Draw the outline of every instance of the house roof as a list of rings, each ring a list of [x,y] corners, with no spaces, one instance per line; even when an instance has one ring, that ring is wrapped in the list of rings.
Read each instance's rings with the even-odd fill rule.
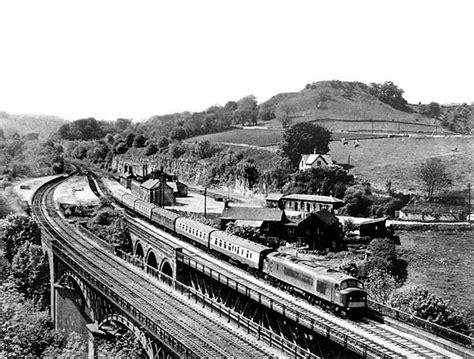
[[[178,192],[178,189],[177,182],[172,182],[170,181],[165,183],[172,188],[174,192]]]
[[[263,222],[262,220],[236,220],[235,223],[235,225],[240,226],[246,226],[259,228],[262,226]]]
[[[383,217],[381,218],[371,219],[360,223],[360,226],[373,224],[384,223],[385,223],[388,218],[389,217]]]
[[[280,222],[284,216],[284,212],[281,210],[276,208],[256,207],[232,207],[228,208],[224,208],[221,219],[225,219],[251,221],[269,221]]]
[[[312,214],[312,215],[316,216],[319,219],[325,224],[329,226],[331,226],[338,222],[339,222],[339,220],[336,216],[331,213],[327,211],[318,211]]]
[[[322,211],[312,212],[308,217],[302,218],[292,219],[291,223],[285,225],[294,226],[298,226],[303,223],[306,222],[310,221],[315,218],[317,219],[324,224],[328,226],[332,226],[338,222],[339,222],[339,220],[336,216],[329,212],[324,210]]]
[[[303,163],[309,166],[311,166],[316,160],[321,159],[328,165],[332,165],[334,163],[329,155],[315,154],[304,154],[303,153],[302,158]]]
[[[307,201],[325,203],[344,203],[343,200],[330,196],[315,195],[301,194],[291,194],[283,197],[283,200],[288,200]]]
[[[149,190],[155,188],[159,187],[160,185],[160,180],[158,179],[149,179],[141,184],[141,188],[142,187]]]
[[[284,195],[280,193],[269,193],[266,198],[266,200],[273,201],[279,201]]]

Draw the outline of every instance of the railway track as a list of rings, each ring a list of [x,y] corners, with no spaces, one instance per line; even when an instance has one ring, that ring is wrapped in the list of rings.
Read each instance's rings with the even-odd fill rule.
[[[268,351],[257,344],[242,337],[239,332],[232,330],[206,315],[187,303],[177,294],[170,292],[169,288],[154,284],[147,278],[124,265],[119,259],[112,257],[96,246],[86,241],[77,239],[78,234],[62,221],[53,209],[52,196],[55,186],[51,184],[41,188],[34,197],[33,206],[33,212],[43,227],[52,237],[57,239],[61,248],[67,256],[87,270],[90,275],[104,282],[126,301],[152,321],[159,323],[166,323],[166,331],[179,340],[192,356],[201,357],[267,357],[273,355]]]
[[[192,267],[197,263],[200,268],[203,264],[207,269],[205,273],[217,280],[225,281],[228,277],[231,283],[239,283],[238,290],[248,295],[253,299],[261,302],[276,311],[296,320],[300,323],[320,334],[326,336],[328,328],[334,339],[339,338],[339,343],[344,345],[347,343],[349,348],[358,353],[369,357],[418,358],[443,358],[442,354],[399,336],[388,330],[376,325],[369,326],[366,322],[358,321],[351,321],[337,317],[309,304],[303,299],[294,297],[251,276],[245,271],[218,260],[187,243],[176,238],[174,241],[175,245],[185,248],[183,254],[177,254],[179,259],[185,262],[189,260],[188,266]],[[154,230],[140,220],[128,216],[127,218],[133,221],[134,227],[141,229],[144,238],[151,238],[151,244],[156,241],[170,241],[170,235],[160,230]]]
[[[311,305],[302,299],[294,297],[275,288],[271,287],[260,281],[248,280],[249,274],[246,272],[207,255],[197,255],[193,252],[193,260],[199,259],[199,263],[204,265],[211,269],[208,273],[216,279],[219,272],[232,280],[241,284],[240,288],[247,288],[256,295],[252,299],[259,300],[263,297],[272,298],[271,305],[279,308],[280,313],[293,312],[293,316],[298,322],[303,323],[323,335],[328,332],[328,328],[332,333],[341,335],[339,342],[350,347],[357,353],[371,357],[390,357],[399,358],[403,357],[416,358],[443,358],[444,355],[415,341],[408,339],[404,336],[399,335],[377,323],[370,323],[366,321],[351,321],[336,317],[322,310]],[[157,236],[169,241],[170,235],[166,233],[166,237],[158,231],[151,233],[149,227],[142,224],[143,232],[148,238]],[[108,191],[94,174],[96,182],[91,178],[92,185],[96,188],[100,185],[102,189],[95,194],[100,195]],[[348,344],[347,338],[350,338],[354,345]]]

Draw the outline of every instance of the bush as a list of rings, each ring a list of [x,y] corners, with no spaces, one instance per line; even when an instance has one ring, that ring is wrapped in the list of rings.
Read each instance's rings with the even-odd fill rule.
[[[169,152],[172,158],[178,158],[185,154],[186,153],[186,149],[182,144],[178,143],[174,143],[170,145]]]
[[[156,153],[157,153],[158,149],[157,145],[154,143],[150,143],[147,147],[145,151],[145,155],[148,156],[152,155]]]
[[[41,245],[41,232],[37,223],[29,217],[24,215],[9,215],[3,228],[3,239],[5,243],[5,258],[11,263],[19,248],[26,242],[38,245]]]
[[[467,316],[463,313],[454,309],[453,307],[449,306],[448,302],[441,298],[431,293],[426,289],[422,287],[416,287],[407,291],[394,294],[390,304],[394,307],[434,323],[451,329],[457,331],[466,335],[470,334],[469,324],[465,319]]]

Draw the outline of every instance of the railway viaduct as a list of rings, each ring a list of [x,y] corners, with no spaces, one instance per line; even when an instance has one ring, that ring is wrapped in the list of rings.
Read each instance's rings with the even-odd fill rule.
[[[170,239],[168,234],[158,235],[130,217],[126,222],[130,230],[133,243],[133,257],[119,252],[122,259],[167,283],[163,289],[135,269],[116,258],[114,248],[109,247],[87,231],[69,228],[52,208],[52,198],[47,194],[54,186],[50,184],[39,189],[33,200],[33,213],[42,225],[44,245],[48,252],[51,272],[51,312],[56,328],[70,325],[65,307],[66,298],[75,302],[87,324],[90,357],[94,357],[94,337],[111,335],[120,328],[124,328],[135,335],[149,357],[189,357],[242,356],[242,349],[247,357],[272,355],[315,358],[315,345],[323,352],[333,347],[334,353],[368,357],[394,357],[405,356],[443,357],[437,349],[428,349],[415,343],[397,344],[400,338],[388,342],[386,333],[374,340],[375,329],[359,328],[372,334],[366,336],[348,330],[349,325],[344,322],[338,325],[299,306],[289,300],[250,282],[242,281],[235,276],[235,269],[216,268],[212,263],[189,252],[186,247]],[[208,308],[255,335],[258,345],[249,336],[245,338],[229,329],[215,327],[213,323],[206,324],[210,314],[197,313],[190,303],[184,303],[169,293],[177,290],[202,307]],[[183,316],[196,319],[186,324],[187,328],[178,326]],[[235,342],[224,346],[230,336]],[[203,328],[207,331],[206,335],[197,335]],[[109,252],[94,245],[91,241],[99,244]],[[169,304],[168,310],[161,308]],[[80,240],[86,237],[88,241]]]
[[[120,330],[132,332],[149,358],[248,357],[260,357],[287,356],[317,358],[294,344],[268,333],[265,329],[253,326],[252,330],[258,332],[260,337],[246,335],[232,323],[241,318],[228,316],[227,323],[202,308],[207,304],[205,298],[174,281],[176,264],[168,254],[166,246],[162,246],[163,251],[159,252],[143,243],[143,250],[149,263],[160,265],[163,272],[153,271],[154,278],[139,268],[144,266],[142,260],[128,257],[129,264],[117,257],[112,248],[98,245],[99,239],[78,228],[78,224],[72,225],[62,219],[54,207],[52,194],[61,177],[41,187],[34,196],[32,202],[32,213],[42,228],[43,245],[49,256],[51,285],[51,315],[57,329],[73,327],[77,330],[81,325],[71,314],[71,302],[79,311],[87,329],[82,331],[89,339],[89,357],[95,357],[95,337],[112,336]],[[225,317],[224,309],[221,316]],[[140,246],[134,249],[140,251]]]

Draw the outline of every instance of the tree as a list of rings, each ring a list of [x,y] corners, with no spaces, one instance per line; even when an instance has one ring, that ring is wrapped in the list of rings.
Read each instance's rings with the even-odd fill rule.
[[[344,196],[347,186],[354,182],[354,177],[339,166],[334,166],[330,167],[325,167],[311,168],[310,170],[300,171],[296,172],[292,177],[292,181],[283,188],[284,193],[288,194],[292,193],[297,194],[317,194],[329,196],[330,195],[341,198]]]
[[[276,117],[275,114],[275,110],[274,105],[267,103],[265,103],[259,106],[258,115],[258,119],[262,121],[269,121]]]
[[[441,109],[439,104],[435,102],[432,102],[427,105],[428,106],[423,106],[422,111],[421,109],[422,114],[429,117],[436,118],[441,115]]]
[[[238,163],[237,168],[237,174],[242,178],[247,181],[250,189],[252,188],[254,184],[258,181],[260,174],[258,169],[253,160],[254,159],[248,159],[246,160]]]
[[[68,140],[73,139],[73,137],[71,133],[71,129],[69,123],[66,123],[59,128],[57,133],[61,139],[65,139]]]
[[[118,118],[115,122],[115,128],[118,134],[122,132],[131,126],[132,122],[130,119]]]
[[[10,304],[4,307],[2,330],[4,335],[3,342],[3,351],[9,354],[9,357],[16,358],[37,358],[42,357],[46,348],[52,349],[63,346],[65,339],[62,333],[53,330],[53,324],[50,320],[50,314],[46,311],[39,311],[36,305],[30,301],[24,301],[20,294],[12,288],[6,290],[2,292],[5,302]]]
[[[186,130],[181,126],[177,126],[179,127],[175,127],[171,130],[170,137],[171,139],[175,140],[180,141],[186,138],[187,136]]]
[[[283,128],[287,128],[291,123],[291,119],[290,115],[295,112],[296,108],[292,103],[285,101],[287,102],[284,102],[280,103],[276,109],[276,117],[281,123]]]
[[[256,123],[258,112],[258,108],[256,98],[252,94],[248,96],[244,97],[238,101],[237,105],[237,109],[235,111],[234,115],[239,122],[244,125],[246,121],[250,121],[252,123]]]
[[[426,289],[419,286],[408,290],[395,293],[393,296],[390,304],[394,307],[411,314],[434,323],[451,329],[457,331],[466,335],[470,335],[469,324],[466,320],[467,314],[457,311],[452,307],[443,299],[431,293]]]
[[[31,299],[38,304],[41,309],[45,309],[49,302],[49,267],[47,255],[43,251],[41,246],[33,244],[29,242],[25,242],[18,250],[13,259],[11,271],[14,283],[20,293],[24,294],[26,299]]]
[[[344,200],[346,204],[342,210],[345,215],[353,216],[368,217],[370,213],[370,207],[373,202],[371,192],[369,187],[359,185],[355,185],[346,189]]]
[[[169,142],[168,138],[164,136],[160,136],[158,139],[157,143],[158,147],[162,149],[167,147],[169,146]]]
[[[331,135],[330,131],[323,127],[309,122],[303,122],[294,125],[284,131],[282,141],[280,144],[280,149],[283,155],[288,158],[294,167],[296,167],[302,154],[307,154],[312,153],[315,151],[320,154],[326,154],[329,150],[329,144]]]
[[[70,124],[70,139],[77,139],[89,141],[88,140],[103,138],[104,134],[99,122],[93,118],[87,118],[85,119],[81,119],[74,121]]]
[[[152,143],[149,143],[145,151],[145,155],[148,156],[152,155],[158,152],[158,147],[154,142],[150,142]]]
[[[133,246],[130,234],[128,228],[124,226],[121,219],[117,219],[114,223],[112,231],[113,231],[112,238],[112,243],[118,246],[120,250],[121,250],[127,253],[133,253]]]
[[[26,242],[38,245],[41,245],[41,232],[37,223],[30,217],[23,215],[9,215],[6,220],[6,223],[3,228],[3,239],[5,243],[5,258],[11,263],[19,248]]]
[[[138,148],[144,147],[147,140],[148,139],[144,136],[140,134],[134,138],[133,145],[133,147]]]
[[[260,237],[258,228],[251,227],[246,225],[240,226],[239,226],[232,222],[229,222],[226,227],[226,232],[237,236],[246,239],[256,242],[258,242]]]
[[[120,142],[115,146],[114,151],[117,154],[122,154],[127,152],[128,150],[127,144],[124,142]]]
[[[436,158],[430,158],[424,163],[420,166],[416,173],[417,178],[422,184],[427,195],[428,200],[431,202],[434,196],[435,192],[441,189],[445,188],[451,184],[451,179],[448,173],[445,165],[440,159]]]
[[[403,97],[404,91],[397,86],[391,81],[387,81],[382,84],[372,83],[369,85],[371,86],[370,91],[373,95],[379,98],[379,100],[391,106],[396,109],[404,111],[408,110],[407,109],[407,101]]]

